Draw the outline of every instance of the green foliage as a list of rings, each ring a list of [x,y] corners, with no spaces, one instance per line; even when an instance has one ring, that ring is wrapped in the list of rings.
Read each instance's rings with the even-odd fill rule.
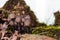
[[[39,26],[41,27],[36,27],[31,29],[32,34],[36,34],[45,35],[56,38],[58,38],[58,34],[60,33],[60,26]]]
[[[43,27],[48,26],[44,23],[39,23],[38,21],[38,26],[45,26]]]

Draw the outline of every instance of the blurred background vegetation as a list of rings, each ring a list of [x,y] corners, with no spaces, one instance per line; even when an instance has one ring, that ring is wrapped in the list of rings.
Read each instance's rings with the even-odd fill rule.
[[[36,16],[35,16],[33,11],[31,11],[29,6],[25,6],[27,7],[26,10],[29,10],[29,14],[31,17],[33,25],[33,28],[31,25],[30,30],[32,34],[35,34],[44,35],[56,38],[59,38],[60,36],[60,12],[59,11],[54,13],[55,17],[55,24],[53,25],[46,26],[48,25],[44,23],[39,23],[37,20]],[[22,6],[22,4],[25,5],[27,4],[22,0],[22,2],[18,0],[17,2],[17,0],[11,1],[13,0],[9,0],[4,6],[3,8],[4,9],[5,9],[6,12],[5,12],[4,11],[3,9],[3,12],[5,13],[2,13],[4,14],[3,17],[3,18],[7,18],[9,14],[7,12],[9,11],[7,10],[12,11],[17,11],[13,9],[14,7],[18,2],[19,1],[21,4]],[[7,30],[10,32],[11,32],[12,29]]]

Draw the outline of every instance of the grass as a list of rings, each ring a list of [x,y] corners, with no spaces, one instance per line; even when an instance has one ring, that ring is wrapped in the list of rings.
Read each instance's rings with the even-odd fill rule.
[[[40,26],[38,27],[32,28],[31,30],[32,34],[36,34],[45,35],[56,38],[58,38],[58,36],[60,32],[60,26]]]

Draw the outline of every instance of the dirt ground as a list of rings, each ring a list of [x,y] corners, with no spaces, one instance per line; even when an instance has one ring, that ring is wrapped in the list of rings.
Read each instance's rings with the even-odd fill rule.
[[[23,34],[25,35],[21,35],[21,39],[19,40],[57,40],[55,39],[54,38],[42,35],[38,35],[30,34]]]

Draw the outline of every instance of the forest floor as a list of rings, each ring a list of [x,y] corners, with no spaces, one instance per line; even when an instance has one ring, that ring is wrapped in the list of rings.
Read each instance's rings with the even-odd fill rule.
[[[25,34],[21,35],[21,36],[20,40],[57,40],[54,38],[43,35],[40,35],[30,34]]]

